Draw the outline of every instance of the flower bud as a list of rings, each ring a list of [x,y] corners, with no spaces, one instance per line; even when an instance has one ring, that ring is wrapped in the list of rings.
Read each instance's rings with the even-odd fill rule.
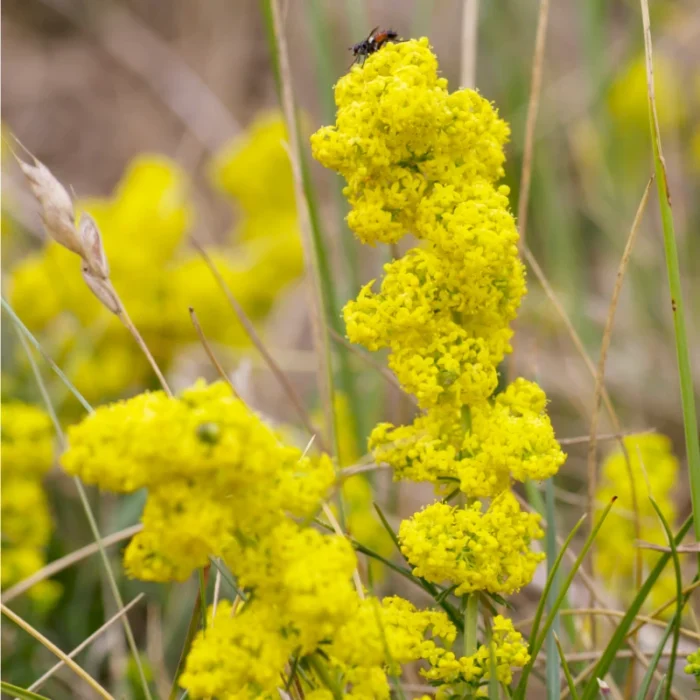
[[[42,209],[42,220],[47,232],[56,242],[75,253],[82,256],[83,252],[82,246],[74,224],[75,215],[71,198],[66,190],[43,163],[34,158],[35,165],[28,164],[18,159],[20,167],[29,181],[32,190]]]
[[[103,245],[100,231],[93,217],[88,212],[82,212],[80,216],[78,232],[83,252],[83,258],[92,275],[99,278],[108,279],[109,275],[109,265]]]
[[[95,275],[86,262],[82,262],[81,271],[86,284],[107,309],[117,315],[121,312],[121,305],[109,279],[106,279]]]

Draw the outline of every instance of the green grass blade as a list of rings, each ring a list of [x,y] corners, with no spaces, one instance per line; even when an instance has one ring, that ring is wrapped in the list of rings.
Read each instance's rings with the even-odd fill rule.
[[[662,525],[668,540],[674,566],[674,570],[676,586],[676,611],[674,617],[672,646],[667,673],[668,677],[665,699],[670,698],[673,681],[674,671],[680,634],[680,629],[683,609],[684,605],[683,596],[683,588],[680,559],[674,541],[672,532],[667,521],[658,505],[650,494],[649,499]]]
[[[307,149],[300,147],[298,155],[304,196],[307,203],[313,251],[312,251],[314,274],[317,275],[323,313],[323,323],[329,325],[339,334],[344,335],[345,331],[334,285],[335,276],[331,268],[329,254],[321,227],[319,209],[309,167]],[[275,36],[272,0],[261,0],[261,6],[268,46],[275,76],[279,101],[282,105],[282,89],[279,51]],[[347,396],[354,416],[363,416],[354,380],[348,348],[340,346],[338,350],[340,388]],[[364,450],[360,424],[358,420],[356,442],[359,449]],[[299,120],[295,119],[296,137],[299,144],[304,143],[299,125]],[[339,516],[342,525],[344,519],[342,505],[339,501]],[[335,436],[337,432],[334,418],[333,425],[329,427]],[[322,396],[322,405],[326,397]],[[333,439],[328,442],[335,444]]]
[[[558,652],[560,661],[567,683],[570,695],[573,700],[578,700],[578,695],[574,681],[558,636],[554,634],[554,639]]]
[[[628,632],[646,599],[661,573],[671,558],[671,553],[665,552],[661,556],[630,605],[625,615],[620,621],[601,657],[592,673],[592,677],[585,687],[580,700],[594,700],[598,693],[597,678],[601,678],[606,675],[617,654],[617,650],[622,647]],[[681,542],[693,523],[693,517],[689,516],[673,540],[676,546]]]
[[[650,128],[655,171],[663,233],[665,256],[670,291],[680,386],[686,448],[695,533],[696,539],[700,541],[700,433],[698,426],[689,349],[686,327],[679,262],[670,192],[656,111],[652,62],[652,45],[648,4],[648,0],[640,0],[642,12],[647,76]],[[700,555],[698,561],[700,571]]]
[[[675,626],[675,615],[667,626],[654,654],[650,660],[649,664],[641,683],[638,693],[638,698],[642,699],[646,698],[652,683],[654,672],[660,661],[662,652],[669,637]],[[657,694],[664,689],[662,682],[657,690]]]
[[[236,594],[244,601],[247,601],[247,596],[238,586],[226,566],[219,562],[217,558],[210,556],[209,560],[214,567],[220,572],[222,577]]]
[[[539,631],[539,626],[544,612],[544,608],[553,584],[553,579],[560,566],[565,553],[577,532],[586,518],[585,513],[574,526],[564,542],[562,547],[550,571],[536,611],[530,635],[531,640],[535,640]]]
[[[660,700],[664,685],[664,681],[666,677],[666,674],[664,674],[654,695],[653,700]]]
[[[560,630],[560,618],[557,614],[546,639],[546,693],[548,700],[559,700],[560,690],[560,676],[559,671],[560,667],[556,640]],[[554,486],[553,481],[550,477],[545,483],[545,497],[546,517],[548,525],[545,534],[545,543],[548,576],[551,574],[557,554],[555,509],[554,504]],[[556,571],[553,576],[553,581],[546,605],[548,612],[560,592],[560,572]]]
[[[401,554],[401,549],[398,537],[384,515],[378,504],[375,501],[373,504],[376,511],[385,529],[389,535],[396,547]]]
[[[516,697],[525,698],[528,677],[548,632],[552,625],[565,596],[576,574],[609,513],[616,499],[614,497],[604,510],[585,541],[582,549],[571,568],[552,607],[545,620],[541,634],[536,638],[537,630],[534,624],[530,637],[533,641],[530,649],[531,659],[525,667],[518,687]],[[559,554],[545,586],[537,613],[541,617],[543,606],[543,601],[547,599],[555,576],[571,538],[571,533]],[[583,516],[578,522],[575,528],[576,530],[584,520]]]
[[[6,300],[3,297],[0,302],[4,311],[8,314],[19,330],[24,336],[44,358],[47,363],[56,374],[66,387],[76,398],[88,413],[93,411],[92,407],[58,366],[43,349],[38,341],[21,320]]]
[[[20,698],[22,700],[51,700],[45,696],[44,696],[22,688],[5,681],[0,681],[0,690],[16,698]]]
[[[533,506],[548,523],[548,508],[538,489],[532,481],[526,481],[524,485],[528,502]],[[577,633],[575,623],[573,617],[569,616],[565,616],[561,622],[571,643],[574,643],[577,638]],[[569,603],[567,595],[562,605],[566,608],[572,607]],[[553,531],[555,542],[555,551],[556,549],[556,531]],[[548,562],[548,571],[552,570]]]

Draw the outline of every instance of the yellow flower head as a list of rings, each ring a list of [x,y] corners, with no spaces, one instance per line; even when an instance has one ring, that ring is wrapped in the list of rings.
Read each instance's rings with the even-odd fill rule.
[[[184,580],[194,568],[207,564],[207,555],[220,555],[231,546],[235,534],[253,537],[270,529],[286,511],[302,518],[314,513],[333,480],[333,467],[328,458],[303,457],[300,450],[282,445],[274,433],[220,382],[208,386],[200,381],[177,398],[170,398],[161,392],[146,393],[129,400],[102,407],[68,430],[69,447],[60,460],[65,470],[91,484],[117,492],[130,492],[146,486],[150,492],[143,518],[145,529],[130,544],[125,561],[131,575],[151,580]]]
[[[503,175],[503,146],[508,136],[508,129],[489,103],[470,89],[449,94],[446,80],[437,76],[437,61],[429,46],[428,40],[424,38],[385,46],[338,81],[334,95],[338,111],[335,125],[322,128],[312,138],[313,155],[325,166],[341,173],[347,181],[345,192],[353,209],[347,223],[364,242],[394,242],[410,230],[421,238],[423,232],[415,229],[418,205],[437,183],[459,190],[478,181],[493,182]]]
[[[413,567],[413,573],[435,583],[450,582],[456,585],[455,595],[478,591],[487,591],[493,593],[512,594],[530,582],[537,565],[545,557],[530,550],[531,540],[543,537],[538,515],[521,512],[518,502],[511,492],[507,491],[494,499],[486,511],[482,513],[482,504],[478,501],[464,508],[458,508],[439,502],[427,507],[402,523],[399,532],[402,553]]]

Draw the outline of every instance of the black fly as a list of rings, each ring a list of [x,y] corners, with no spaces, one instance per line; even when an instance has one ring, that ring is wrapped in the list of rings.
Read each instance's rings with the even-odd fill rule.
[[[363,64],[367,57],[381,48],[388,42],[394,42],[398,41],[398,33],[390,29],[385,30],[375,27],[370,33],[366,39],[354,45],[350,48],[354,56],[353,64],[358,63]]]

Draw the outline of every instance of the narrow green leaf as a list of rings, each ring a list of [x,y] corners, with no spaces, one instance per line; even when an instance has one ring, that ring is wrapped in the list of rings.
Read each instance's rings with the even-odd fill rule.
[[[564,542],[550,571],[536,611],[530,635],[530,640],[535,640],[539,631],[539,626],[544,612],[545,606],[549,592],[553,584],[554,577],[560,566],[565,553],[572,541],[575,535],[585,520],[586,515],[583,515],[574,526]]]
[[[228,584],[231,588],[243,601],[247,601],[247,596],[237,585],[227,567],[215,557],[210,556],[209,560],[214,567],[220,572],[222,577]]]
[[[663,692],[664,683],[667,674],[664,674],[661,679],[653,698],[653,700],[660,700],[662,692]]]
[[[582,548],[562,586],[560,593],[556,598],[546,619],[540,636],[536,637],[537,630],[534,623],[530,637],[532,641],[530,650],[531,658],[524,669],[516,691],[516,697],[524,698],[528,677],[534,665],[535,660],[544,642],[545,637],[553,622],[567,592],[583,560],[587,554],[610,511],[617,497],[614,497],[602,513],[599,519],[588,536]],[[553,584],[553,580],[560,565],[564,554],[571,540],[573,534],[583,522],[584,516],[578,522],[574,529],[565,542],[548,577],[536,615],[536,622],[539,623],[544,605]]]
[[[654,90],[651,31],[649,15],[648,0],[641,0],[647,76],[649,117],[653,155],[663,233],[665,256],[670,292],[670,300],[674,327],[688,468],[690,483],[690,491],[696,539],[700,541],[700,440],[694,394],[693,380],[686,326],[680,270],[670,192],[657,117]],[[698,564],[700,572],[700,557],[698,557]]]
[[[546,639],[546,693],[548,700],[559,700],[560,692],[560,670],[556,639],[560,629],[560,618],[557,614]],[[554,488],[553,479],[549,478],[545,483],[545,499],[546,517],[548,525],[545,534],[545,542],[548,576],[552,571],[557,554],[555,509],[554,504]],[[545,608],[550,612],[553,601],[559,596],[560,588],[560,570],[553,574],[552,585]]]
[[[581,696],[581,700],[594,700],[598,692],[596,679],[606,675],[617,654],[617,650],[622,646],[629,630],[654,585],[671,557],[671,553],[663,553],[628,608],[626,614],[620,621],[601,657],[592,673],[592,677],[586,685]],[[677,547],[692,525],[693,520],[692,514],[685,521],[674,539],[674,543]]]
[[[572,700],[578,700],[578,694],[576,690],[575,683],[559,639],[557,635],[553,633],[554,640],[558,651],[560,661],[567,683]],[[558,686],[556,690],[559,690]]]
[[[397,534],[396,534],[391,526],[377,503],[373,501],[373,505],[383,525],[396,547],[400,554],[401,553],[401,549]]]
[[[44,358],[47,363],[56,374],[66,387],[76,398],[88,413],[94,411],[92,407],[63,372],[44,350],[38,341],[21,320],[6,300],[3,297],[0,302],[4,311],[8,314],[19,330],[24,336]]]
[[[529,480],[524,483],[528,503],[548,522],[549,522],[547,505],[533,482]],[[577,638],[577,633],[575,623],[573,616],[565,616],[561,622],[563,625],[570,642],[574,643]],[[567,608],[573,607],[569,603],[567,595],[562,605]],[[556,530],[553,530],[555,545],[556,549]],[[552,569],[548,562],[548,572]]]
[[[650,661],[643,678],[638,693],[638,698],[642,699],[646,698],[652,683],[654,672],[660,661],[663,650],[669,637],[674,628],[675,615],[669,622],[663,635]],[[663,689],[663,684],[662,682],[657,690],[658,695],[659,689]]]
[[[207,585],[204,568],[198,568],[198,574],[199,590],[200,600],[201,622],[202,629],[206,631],[207,625],[207,595],[206,593]]]
[[[51,699],[20,687],[5,681],[0,681],[0,689],[6,693],[22,700],[49,700]]]
[[[676,610],[673,621],[673,636],[671,652],[667,673],[668,677],[666,693],[666,700],[671,696],[672,685],[679,641],[682,613],[684,605],[683,596],[683,587],[680,560],[674,541],[672,532],[667,521],[658,505],[650,494],[649,499],[661,523],[670,546],[674,569],[676,585]]]

